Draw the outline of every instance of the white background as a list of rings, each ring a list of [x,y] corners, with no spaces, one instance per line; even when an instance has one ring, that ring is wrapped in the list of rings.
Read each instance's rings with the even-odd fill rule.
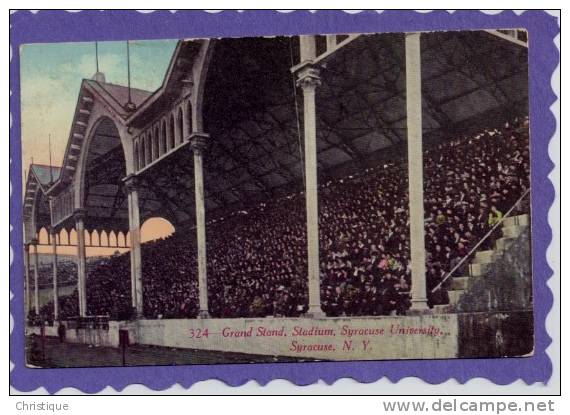
[[[539,384],[528,386],[521,381],[500,387],[482,379],[474,379],[463,386],[452,380],[440,385],[429,385],[418,379],[409,378],[394,384],[385,378],[371,384],[360,384],[350,379],[339,380],[333,385],[327,385],[323,382],[314,385],[298,387],[284,380],[276,380],[263,387],[253,381],[243,386],[235,388],[229,387],[218,381],[201,382],[186,390],[176,384],[166,393],[187,394],[378,394],[386,395],[403,394],[431,394],[447,396],[455,394],[513,394],[517,395],[558,394],[560,390],[560,351],[559,347],[560,285],[560,228],[570,232],[567,221],[560,222],[560,199],[558,196],[549,215],[550,224],[554,231],[552,244],[548,252],[550,266],[556,271],[549,283],[555,293],[555,303],[547,321],[547,326],[554,343],[547,350],[553,362],[554,375],[547,385]],[[141,397],[37,397],[7,396],[8,392],[19,393],[9,387],[8,319],[4,319],[1,345],[3,354],[1,407],[8,409],[4,413],[16,413],[15,404],[17,400],[34,401],[68,402],[73,410],[67,413],[87,414],[118,413],[122,410],[126,413],[153,414],[175,407],[177,413],[192,413],[216,410],[229,411],[233,414],[278,413],[325,413],[330,414],[366,411],[383,412],[381,401],[387,399],[376,397],[363,397],[277,398],[195,398],[182,401],[180,397],[159,398]],[[197,8],[259,8],[266,6],[276,9],[288,9],[321,7],[345,9],[349,7],[370,8],[382,8],[382,2],[362,1],[341,2],[331,0],[326,2],[290,0],[270,3],[257,1],[230,2],[226,1],[210,2],[157,1],[141,0],[135,3],[115,0],[111,3],[116,7],[151,9],[159,5],[169,9],[177,9],[191,6]],[[1,120],[4,139],[0,139],[0,154],[4,155],[0,193],[3,199],[0,208],[4,218],[4,228],[0,235],[2,246],[0,254],[6,275],[4,295],[0,296],[3,310],[8,310],[8,280],[7,276],[9,259],[8,188],[8,100],[6,94],[0,102],[3,116]],[[8,8],[22,8],[31,9],[45,7],[46,1],[9,1],[4,2],[2,54],[5,63],[0,67],[5,94],[9,92],[8,75],[8,58],[9,54],[8,31],[9,19]],[[550,156],[557,166],[550,176],[560,196],[560,129],[550,144]],[[523,9],[538,5],[536,2],[524,1],[513,2],[481,1],[476,4],[465,4],[485,8]],[[49,6],[66,9],[99,8],[107,5],[100,1],[52,1]],[[126,393],[157,394],[141,385],[132,385],[121,392]],[[398,1],[397,6],[404,8],[428,7],[425,2],[411,1]],[[428,5],[433,8],[453,9],[457,2],[431,1]],[[558,69],[552,80],[553,89],[558,90],[560,73]],[[564,405],[560,399],[553,398],[556,402],[556,413],[562,413]],[[552,2],[548,4],[541,2],[540,6],[553,8],[560,7],[563,2]],[[557,102],[551,109],[560,119],[560,108]],[[76,390],[68,389],[60,391],[67,394],[81,393]],[[119,393],[108,387],[103,393]],[[46,392],[41,389],[33,393],[41,394]],[[554,15],[560,16],[559,11],[553,11]],[[561,43],[559,36],[556,44]]]

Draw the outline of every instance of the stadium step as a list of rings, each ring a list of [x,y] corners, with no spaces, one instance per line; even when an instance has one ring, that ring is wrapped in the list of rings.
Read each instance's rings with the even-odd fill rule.
[[[447,314],[452,312],[453,310],[452,306],[449,304],[441,304],[437,305],[434,305],[433,308],[433,312],[436,314]]]
[[[469,276],[463,276],[461,277],[456,277],[452,278],[451,287],[450,286],[450,291],[459,290],[465,290],[468,286],[470,278]]]
[[[461,297],[464,294],[465,290],[451,290],[453,291],[448,291],[449,303],[450,306],[454,306],[458,304]]]
[[[467,275],[452,278],[451,284],[448,290],[449,304],[433,306],[434,313],[449,313],[454,312],[454,309],[469,286],[469,282],[472,277],[484,277],[493,264],[501,254],[501,252],[509,248],[516,239],[529,225],[529,215],[526,214],[505,218],[502,224],[503,237],[496,240],[494,249],[476,252],[473,260],[469,265],[469,271]]]
[[[516,216],[508,217],[503,220],[503,227],[516,226],[520,226],[525,227],[529,226],[529,215],[527,214],[523,214],[525,215],[520,215]]]
[[[504,237],[511,238],[516,238],[521,234],[524,229],[524,227],[516,225],[511,225],[513,226],[503,226],[502,231]]]
[[[472,277],[484,276],[490,267],[491,263],[473,263],[469,265],[469,275]]]
[[[477,263],[486,264],[491,263],[494,261],[494,257],[495,251],[493,250],[487,250],[485,251],[481,251],[477,252],[473,261],[473,263]]]
[[[503,251],[507,249],[516,239],[517,238],[515,238],[504,237],[497,240],[496,239],[495,246],[497,251]]]

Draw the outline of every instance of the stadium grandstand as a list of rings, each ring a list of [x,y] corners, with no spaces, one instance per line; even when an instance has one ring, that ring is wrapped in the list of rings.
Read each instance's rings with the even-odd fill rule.
[[[179,40],[160,88],[153,92],[107,83],[102,72],[82,81],[62,167],[30,165],[24,197],[26,275],[25,286],[29,321],[63,321],[102,315],[114,321],[237,318],[329,318],[363,316],[403,316],[421,313],[451,313],[468,286],[472,265],[518,235],[505,232],[507,218],[527,218],[530,211],[530,184],[527,45],[523,31],[440,32]],[[169,237],[141,244],[140,228],[147,219],[160,217],[170,222],[176,231]],[[47,229],[54,256],[48,272],[37,266],[38,234]],[[77,266],[62,266],[55,253],[58,246],[77,246]],[[126,251],[88,262],[85,253],[88,246],[118,247]],[[37,286],[53,285],[53,299],[40,306]],[[59,295],[62,281],[77,285],[69,295]]]

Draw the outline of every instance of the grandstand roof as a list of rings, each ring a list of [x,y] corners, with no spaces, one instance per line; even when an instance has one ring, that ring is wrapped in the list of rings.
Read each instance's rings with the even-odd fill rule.
[[[128,102],[129,88],[126,86],[103,82],[90,79],[86,79],[85,82],[100,91],[101,91],[103,96],[119,105],[120,108],[124,108]],[[137,107],[149,97],[152,93],[152,92],[131,87],[131,100]]]
[[[36,206],[36,221],[39,227],[50,225],[50,217],[48,200],[45,196],[47,190],[51,184],[59,178],[61,167],[55,166],[48,166],[40,164],[31,164],[26,184],[26,190],[24,194],[24,218],[30,218],[33,214],[33,207]]]
[[[296,39],[278,37],[270,38],[221,39],[217,42],[209,69],[204,98],[204,130],[212,136],[205,158],[205,185],[208,210],[233,207],[302,189],[302,90],[293,88],[294,78],[290,71],[292,54],[297,55]],[[351,172],[376,162],[393,151],[403,151],[406,140],[404,38],[402,34],[359,35],[334,54],[324,54],[316,60],[321,67],[322,85],[317,88],[317,121],[319,173],[321,178]],[[471,129],[484,127],[509,118],[514,113],[527,113],[527,48],[483,32],[441,32],[427,33],[422,36],[423,124],[426,140],[449,137]],[[184,170],[184,157],[180,163],[170,163],[162,170],[157,166],[153,179],[172,201],[171,205],[187,212],[192,203],[192,188],[185,195],[180,176],[192,181],[192,173]]]
[[[206,207],[209,214],[235,209],[247,204],[301,190],[303,181],[302,90],[296,87],[291,68],[299,62],[297,38],[274,37],[270,38],[228,38],[216,40],[208,67],[202,105],[204,129],[210,136],[204,164]],[[350,37],[332,54],[321,49],[315,62],[321,69],[322,84],[317,89],[317,125],[319,174],[321,179],[362,169],[395,152],[403,151],[406,140],[405,51],[403,34],[386,33]],[[423,125],[425,141],[441,139],[499,123],[515,114],[528,114],[527,48],[485,31],[459,32],[431,32],[422,34],[422,65]],[[200,50],[200,41],[180,41],[176,48],[161,87],[155,92],[131,89],[132,99],[137,108],[133,113],[126,110],[127,87],[90,80],[83,81],[62,170],[68,178],[74,174],[78,156],[75,133],[82,97],[102,99],[129,126],[141,128],[169,108],[185,88],[192,84],[192,66]],[[193,173],[190,154],[183,146],[139,175],[142,187],[139,193],[141,217],[163,216],[176,224],[194,221]],[[115,220],[126,230],[127,206],[120,178],[124,175],[124,157],[112,133],[102,131],[88,163],[91,167],[86,176],[93,192],[87,196],[87,203],[93,205],[92,214]],[[318,49],[324,37],[318,37]]]

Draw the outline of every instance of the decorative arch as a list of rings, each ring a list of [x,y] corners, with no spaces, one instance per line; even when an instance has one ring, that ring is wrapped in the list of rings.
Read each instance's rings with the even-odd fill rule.
[[[193,110],[192,101],[188,100],[186,104],[187,106],[186,116],[187,118],[187,130],[186,134],[189,135],[194,131],[193,126],[193,113],[192,108]]]
[[[99,242],[101,247],[106,247],[110,246],[109,241],[108,235],[106,231],[104,230],[103,229],[100,233],[100,240]]]
[[[94,229],[91,234],[91,244],[94,246],[100,246],[100,236],[96,229]]]
[[[92,245],[91,242],[91,235],[87,229],[84,229],[83,234],[84,232],[84,241],[86,245]]]
[[[40,179],[42,172],[45,176],[51,167],[31,164],[25,192],[26,197],[24,201],[25,205],[24,212],[25,240],[29,241],[35,238],[39,238],[39,234],[42,228],[49,234],[48,230],[51,225],[51,208],[48,197],[46,194],[46,187],[50,185],[44,179],[43,183]],[[36,175],[39,171],[40,176]]]
[[[151,127],[152,137],[152,156],[153,160],[158,159],[160,155],[159,149],[159,145],[158,130],[156,129],[152,129]]]
[[[47,228],[42,226],[39,231],[38,234],[38,242],[41,244],[49,244],[49,234],[47,230]]]
[[[140,139],[140,167],[141,169],[145,167],[146,163],[146,151],[145,138],[143,134]]]
[[[140,168],[139,151],[139,142],[138,138],[135,142],[134,147],[134,156],[135,170],[137,170],[137,172]]]
[[[173,114],[170,114],[170,116],[168,124],[168,148],[169,150],[174,148],[176,144],[175,139],[175,129],[174,118]]]
[[[125,234],[121,231],[119,231],[117,235],[117,246],[122,247],[126,247],[126,243]]]
[[[178,144],[182,144],[182,143],[184,139],[184,118],[183,114],[182,107],[178,107],[177,117],[178,137]]]
[[[157,157],[160,157],[164,152],[164,148],[162,147],[160,133],[160,127],[157,123],[154,127],[154,136],[156,144],[157,152]]]
[[[145,149],[146,157],[146,163],[144,164],[148,165],[151,164],[153,160],[152,145],[152,134],[150,130],[145,136],[145,141],[146,151]]]
[[[69,244],[72,245],[77,245],[78,243],[78,237],[77,232],[75,228],[73,228],[69,233]]]
[[[161,131],[160,142],[162,146],[163,152],[162,154],[166,153],[170,150],[169,149],[167,145],[167,134],[166,119],[162,121]]]
[[[127,140],[122,132],[123,126],[119,124],[115,121],[116,116],[107,115],[107,110],[104,115],[100,115],[87,129],[85,142],[82,146],[78,164],[74,180],[75,195],[74,206],[75,210],[84,208],[85,198],[85,177],[92,154],[91,147],[104,137],[108,140],[117,139],[124,159],[124,168],[126,175],[134,172],[134,162],[131,157],[135,154],[132,150],[132,143]]]
[[[118,246],[117,239],[117,235],[112,229],[109,233],[108,242],[109,242],[109,246],[113,247],[117,247]]]
[[[60,244],[65,245],[69,245],[70,243],[69,238],[69,234],[65,228],[63,228],[59,233]]]

